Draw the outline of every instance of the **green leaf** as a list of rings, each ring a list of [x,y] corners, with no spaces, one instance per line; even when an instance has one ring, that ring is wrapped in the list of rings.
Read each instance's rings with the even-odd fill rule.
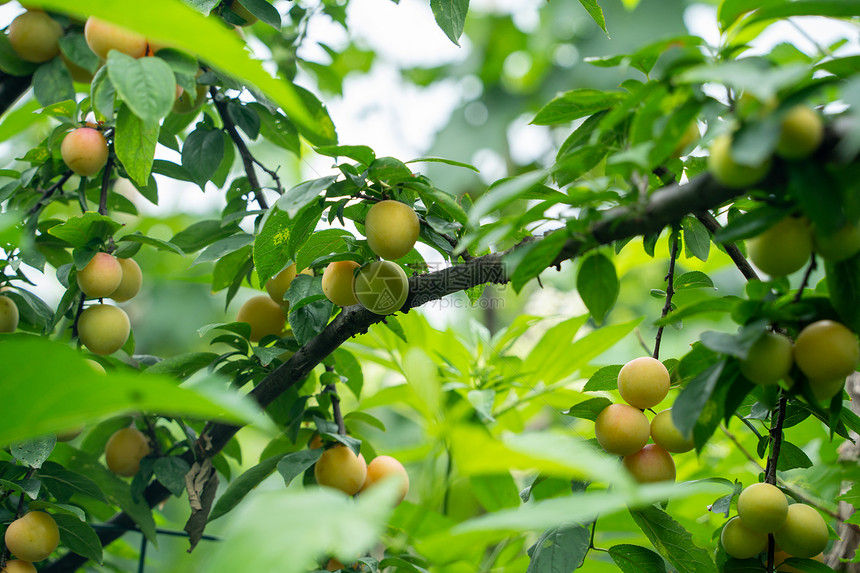
[[[603,255],[598,253],[585,258],[581,263],[577,276],[577,289],[585,305],[589,310],[593,318],[598,324],[602,322],[617,300],[620,288],[614,265],[610,259]]]
[[[503,262],[506,266],[506,272],[511,278],[511,283],[516,293],[520,292],[527,282],[536,277],[545,270],[556,258],[564,246],[568,237],[566,233],[560,232],[554,232],[546,235],[541,239],[514,250],[503,258]]]
[[[847,18],[860,16],[860,0],[796,0],[791,2],[781,3],[773,3],[762,8],[751,18],[747,25],[766,20],[788,18],[794,16],[821,16],[839,18]]]
[[[230,254],[254,243],[254,236],[244,233],[238,233],[214,242],[205,248],[195,260],[191,266],[218,260],[225,256]]]
[[[201,189],[204,189],[206,182],[210,180],[218,169],[225,152],[225,142],[221,131],[216,129],[209,129],[199,124],[196,130],[190,133],[186,139],[182,148],[181,159],[182,165]]]
[[[806,454],[799,447],[794,444],[784,440],[781,445],[777,467],[778,471],[786,471],[797,468],[808,468],[813,466],[812,462]]]
[[[59,40],[59,45],[62,53],[69,61],[93,74],[97,71],[101,64],[99,58],[89,47],[83,33],[68,33]]]
[[[315,148],[316,152],[322,155],[335,158],[341,157],[345,157],[353,160],[364,166],[369,166],[376,158],[375,152],[370,147],[361,145],[341,145],[339,146],[322,146]]]
[[[329,254],[346,250],[346,244],[345,237],[353,238],[352,234],[345,230],[339,229],[326,229],[312,234],[304,245],[298,252],[296,256],[296,269],[306,269],[318,258]]]
[[[826,282],[828,289],[831,303],[838,314],[841,321],[854,332],[860,331],[860,255],[856,255],[848,259],[839,262],[823,261],[826,272]]]
[[[522,504],[516,483],[510,473],[501,474],[473,475],[468,479],[471,489],[477,499],[484,509],[491,512],[507,508],[516,508]]]
[[[676,399],[672,408],[672,420],[682,435],[691,435],[695,425],[717,386],[727,360],[721,360],[708,367],[687,384]]]
[[[581,88],[569,91],[553,99],[540,110],[531,123],[538,125],[552,125],[566,123],[598,112],[613,107],[625,99],[626,95],[620,92],[609,92],[585,88]]]
[[[64,344],[33,336],[0,336],[0,361],[13,361],[17,367],[5,374],[4,404],[9,407],[9,414],[0,418],[0,443],[5,444],[46,434],[66,431],[70,428],[110,415],[130,410],[144,410],[169,414],[239,421],[253,419],[255,410],[230,395],[216,389],[219,384],[205,379],[191,387],[178,387],[174,380],[156,375],[143,375],[117,370],[102,376],[95,376],[80,354]],[[40,396],[40,409],[32,408],[32,396]],[[59,378],[64,382],[59,386],[55,383]]]
[[[728,296],[720,298],[703,300],[680,307],[675,311],[671,312],[665,317],[654,322],[654,326],[666,326],[683,319],[705,313],[727,313],[732,311],[744,299],[734,296]]]
[[[600,412],[613,403],[606,397],[596,397],[577,403],[566,412],[562,412],[566,415],[577,418],[595,421]],[[616,387],[617,389],[617,380]]]
[[[715,288],[713,281],[708,275],[700,271],[691,271],[674,277],[673,286],[674,290],[676,291],[701,288]]]
[[[430,5],[437,24],[451,41],[459,47],[459,39],[464,29],[466,17],[469,9],[469,0],[431,0]]]
[[[143,235],[137,232],[117,238],[116,242],[131,242],[143,244],[155,247],[157,250],[173,252],[180,255],[186,254],[179,247],[168,241]]]
[[[56,57],[51,60],[39,66],[33,76],[33,88],[36,99],[43,107],[63,101],[75,99],[75,92],[71,74],[60,58]]]
[[[23,442],[13,443],[11,446],[11,453],[17,459],[23,462],[32,468],[41,468],[43,463],[50,455],[57,442],[56,435],[47,435],[28,440]]]
[[[245,7],[248,11],[260,20],[278,30],[281,28],[281,19],[279,11],[265,0],[238,0],[241,5]]]
[[[61,501],[66,501],[75,493],[84,495],[105,503],[108,501],[95,482],[88,476],[69,470],[54,462],[46,462],[36,474],[48,490]]]
[[[305,344],[324,330],[327,324],[334,304],[326,299],[312,302],[290,312],[289,317],[289,323],[297,342],[301,345]]]
[[[580,0],[580,2],[598,26],[606,33],[608,38],[608,33],[603,12],[601,8],[596,0]]]
[[[14,482],[3,479],[0,479],[0,484],[5,488],[28,496],[32,500],[36,500],[43,485],[39,479],[22,479]]]
[[[660,556],[649,549],[635,545],[625,544],[621,544],[610,547],[608,551],[611,558],[622,573],[666,573],[665,562]]]
[[[110,80],[106,66],[102,66],[95,74],[90,86],[91,101],[97,121],[108,121],[112,119],[114,115],[116,92],[115,88]]]
[[[223,226],[219,220],[203,220],[195,223],[173,236],[169,242],[177,247],[187,254],[195,252],[219,240],[234,234],[239,230],[238,226],[231,225]]]
[[[115,221],[109,217],[95,212],[87,212],[80,216],[70,218],[65,222],[50,228],[47,232],[53,236],[65,241],[75,248],[85,247],[93,239],[106,240],[122,227],[121,223]]]
[[[63,513],[54,513],[53,517],[59,529],[61,544],[69,548],[72,552],[101,564],[102,560],[102,546],[97,534],[90,525],[74,516]]]
[[[107,64],[108,75],[117,93],[129,108],[145,125],[152,126],[171,112],[175,98],[175,80],[172,68],[163,60],[156,57],[147,57],[136,59],[113,49],[108,55]]]
[[[706,227],[694,217],[688,216],[683,219],[682,224],[685,252],[688,258],[693,256],[705,262],[708,257],[711,239],[710,234]]]
[[[210,514],[209,521],[217,519],[230,511],[238,505],[252,489],[256,488],[261,482],[274,472],[279,462],[283,456],[272,456],[262,461],[233,480],[217,501]]]
[[[406,161],[405,164],[424,162],[434,162],[468,169],[478,173],[480,172],[478,168],[470,164],[445,158],[433,157],[422,157]]]
[[[153,472],[157,480],[174,495],[178,497],[182,494],[185,489],[185,476],[190,470],[189,464],[181,458],[176,456],[170,456],[168,457],[161,457],[156,460],[153,465]]]
[[[679,573],[716,573],[716,567],[708,551],[699,547],[693,543],[692,535],[677,522],[665,512],[655,507],[650,507],[643,510],[630,512],[634,520],[660,554],[676,568]]]
[[[617,385],[618,375],[623,365],[612,365],[601,368],[590,377],[583,390],[587,392],[592,391],[612,391],[617,390]]]
[[[545,530],[535,543],[528,551],[530,562],[526,573],[567,573],[579,568],[583,563],[589,549],[590,529],[581,524],[570,522]]]
[[[782,562],[784,565],[792,567],[797,571],[808,573],[833,573],[835,570],[822,563],[812,559],[807,559],[794,557],[790,557]]]
[[[319,459],[323,452],[323,448],[314,448],[300,451],[288,454],[280,459],[277,464],[277,469],[283,478],[286,486],[289,486],[292,480],[303,473],[314,464]]]
[[[38,65],[21,59],[11,46],[7,34],[0,34],[0,70],[1,70],[13,76],[24,77],[32,74],[37,70]]]
[[[329,176],[304,182],[292,188],[284,193],[277,201],[276,206],[281,210],[287,213],[289,217],[294,217],[300,210],[317,197],[337,179],[337,176]]]
[[[118,111],[114,147],[117,157],[134,183],[145,188],[148,184],[154,160],[157,141],[160,128],[156,122],[148,125],[131,111],[126,105],[122,105]]]

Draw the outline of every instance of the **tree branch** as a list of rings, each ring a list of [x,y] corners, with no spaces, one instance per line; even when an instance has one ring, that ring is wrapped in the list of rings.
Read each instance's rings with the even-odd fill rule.
[[[759,277],[748,261],[740,251],[736,244],[730,242],[728,243],[721,243],[724,248],[744,277],[748,280],[757,280]],[[707,228],[712,235],[716,234],[722,227],[715,217],[708,211],[695,213],[696,218]]]
[[[657,232],[681,220],[686,214],[710,210],[742,194],[743,190],[722,187],[706,173],[683,185],[673,184],[654,192],[646,204],[629,207],[620,207],[606,211],[603,218],[592,225],[589,232],[569,238],[556,258],[547,266],[556,266],[567,260],[575,258],[596,246],[639,235]],[[320,333],[261,381],[250,394],[263,409],[284,392],[304,380],[321,361],[351,337],[367,332],[371,325],[382,321],[385,317],[370,312],[359,305],[344,308]],[[467,262],[430,273],[409,277],[409,296],[400,311],[405,312],[429,302],[474,286],[487,283],[504,284],[510,280],[504,260],[505,255],[542,238],[532,237],[507,251],[476,257]],[[240,428],[234,425],[215,422],[198,440],[199,450],[211,457],[221,450]],[[43,569],[43,573],[72,573],[87,560],[71,553]],[[144,492],[149,505],[153,506],[168,498],[171,493],[155,481]],[[99,531],[103,546],[119,537],[122,531]],[[121,512],[111,519],[112,523],[128,524],[130,518]],[[551,232],[567,232],[561,229]]]
[[[680,231],[677,227],[672,230],[672,245],[670,255],[669,269],[665,278],[667,285],[665,296],[666,300],[661,312],[661,318],[665,318],[671,309],[674,292],[674,285],[675,267],[679,246],[679,239]],[[665,326],[660,326],[656,334],[654,350],[652,355],[654,359],[659,359],[660,347]]]

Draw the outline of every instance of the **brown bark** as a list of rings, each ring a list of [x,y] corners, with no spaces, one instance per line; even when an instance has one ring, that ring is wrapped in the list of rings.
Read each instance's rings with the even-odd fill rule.
[[[843,563],[842,559],[849,560],[853,558],[860,542],[860,527],[844,522],[855,513],[855,507],[843,501],[839,501],[838,512],[840,519],[836,529],[840,539],[834,542],[830,552],[826,556],[826,564],[835,570],[850,573],[860,573],[860,563]],[[856,442],[846,441],[840,448],[839,461],[845,464],[857,464],[860,459],[860,436],[852,432],[852,437]],[[860,415],[860,374],[855,373],[848,377],[845,387],[851,399],[848,405],[856,414]],[[852,486],[854,482],[844,482],[841,493],[847,492]]]

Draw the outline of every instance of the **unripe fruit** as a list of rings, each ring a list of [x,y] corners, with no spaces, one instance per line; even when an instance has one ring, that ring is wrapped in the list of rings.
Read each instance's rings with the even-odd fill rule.
[[[841,393],[844,387],[845,380],[840,379],[829,381],[825,381],[807,380],[811,391],[816,400],[821,401],[829,401],[836,395]]]
[[[41,11],[27,11],[14,19],[9,27],[8,39],[13,49],[23,60],[34,63],[42,63],[53,59],[59,52],[59,39],[63,34],[63,29],[61,25],[47,14]]]
[[[651,437],[656,444],[668,452],[677,453],[684,453],[692,450],[695,446],[692,435],[688,437],[684,437],[675,425],[672,419],[671,408],[660,412],[652,419],[650,427]]]
[[[688,126],[672,153],[672,157],[679,157],[683,155],[685,150],[695,141],[698,141],[700,137],[700,131],[697,123],[694,119]]]
[[[58,433],[56,436],[57,442],[67,442],[71,441],[77,437],[82,433],[84,428],[82,425],[76,428],[65,432]]]
[[[356,261],[337,261],[329,264],[324,271],[322,278],[322,290],[327,299],[336,304],[343,307],[350,306],[358,303],[353,289],[354,279],[354,270],[360,266]]]
[[[77,272],[77,281],[82,292],[90,298],[102,298],[110,296],[121,284],[123,272],[122,266],[113,255],[103,252],[99,252],[91,259],[85,267]]]
[[[356,298],[361,305],[372,312],[379,315],[386,315],[394,313],[402,308],[408,296],[409,290],[408,279],[404,271],[398,264],[388,260],[371,262],[360,269],[355,277],[354,290]]]
[[[638,483],[650,483],[668,481],[675,481],[676,470],[673,458],[667,451],[655,444],[648,444],[639,451],[623,458],[622,463]]]
[[[267,280],[265,284],[265,288],[272,300],[283,307],[288,307],[289,303],[283,299],[285,293],[296,276],[296,265],[293,263],[273,277]]]
[[[104,367],[98,362],[94,360],[88,358],[83,360],[96,374],[106,375],[106,371]]]
[[[602,448],[609,453],[622,456],[630,455],[642,449],[647,442],[650,434],[650,425],[646,416],[638,409],[625,404],[612,404],[603,409],[595,420],[595,435]]]
[[[250,341],[256,342],[268,335],[281,335],[285,329],[286,321],[282,307],[274,302],[268,295],[258,295],[247,300],[238,310],[236,321],[248,323],[251,327]]]
[[[19,312],[16,305],[13,300],[5,296],[0,295],[0,333],[11,333],[16,330],[19,322]]]
[[[420,225],[416,213],[406,204],[391,200],[386,200],[374,204],[368,211],[365,221],[365,234],[370,248],[375,254],[384,259],[397,259],[407,254],[413,247],[419,235]]]
[[[11,560],[6,562],[5,567],[0,572],[1,573],[37,573],[36,568],[30,562],[19,560]]]
[[[728,521],[723,529],[720,537],[722,545],[727,554],[738,559],[748,559],[756,556],[766,549],[768,542],[768,535],[765,533],[756,532],[746,527],[738,517],[734,517]]]
[[[236,0],[232,0],[229,6],[230,10],[244,20],[246,22],[241,26],[248,26],[252,25],[257,22],[258,18],[249,12],[240,2]]]
[[[130,427],[117,430],[109,439],[105,447],[105,461],[111,472],[123,477],[131,477],[138,473],[140,466],[140,461],[151,452],[148,440],[144,434],[135,428]]]
[[[773,533],[774,539],[781,549],[795,557],[810,558],[822,552],[827,546],[829,534],[825,521],[815,509],[805,504],[794,504],[789,506],[787,516],[782,527]]]
[[[837,262],[849,259],[860,252],[860,225],[853,223],[848,223],[834,233],[828,236],[822,236],[813,228],[813,242],[815,252],[825,259],[832,262]]]
[[[79,176],[90,176],[99,172],[107,163],[109,152],[108,145],[103,135],[98,130],[88,127],[82,127],[69,132],[62,141],[61,148],[61,156],[67,167]]]
[[[756,266],[767,274],[776,277],[787,276],[801,269],[808,261],[812,252],[812,242],[811,233],[805,219],[788,216],[747,243],[749,257]]]
[[[367,465],[362,455],[356,456],[351,449],[342,445],[337,445],[325,451],[316,463],[314,469],[314,474],[316,481],[319,485],[338,489],[349,495],[353,495],[361,489],[367,476]]]
[[[750,347],[747,358],[740,361],[740,370],[747,379],[754,383],[764,385],[776,384],[787,376],[793,363],[793,356],[792,341],[786,336],[778,333],[767,331]]]
[[[805,105],[798,105],[787,112],[783,117],[780,136],[776,146],[776,153],[786,159],[801,159],[809,156],[818,148],[824,138],[824,127],[820,116],[812,109]]]
[[[860,347],[853,332],[840,323],[830,320],[820,320],[805,327],[797,336],[794,354],[796,363],[811,382],[825,383],[843,379],[855,370],[860,359]]]
[[[365,491],[370,488],[376,483],[390,476],[397,476],[399,480],[399,493],[396,505],[399,505],[405,498],[409,490],[409,477],[403,465],[396,459],[390,456],[382,455],[373,459],[368,465],[366,479],[360,491]]]
[[[87,43],[92,51],[102,59],[107,59],[110,50],[115,49],[134,58],[139,58],[145,55],[147,47],[147,42],[145,38],[137,33],[103,20],[91,16],[86,22],[84,32]]]
[[[664,399],[668,393],[670,385],[670,377],[668,371],[660,361],[650,357],[641,357],[630,361],[623,366],[618,376],[618,388],[622,398],[629,404],[638,408],[643,409],[652,407]]]
[[[109,355],[120,349],[127,342],[130,332],[130,322],[126,313],[118,307],[104,304],[98,304],[86,308],[81,314],[78,321],[78,332],[81,342],[93,353],[99,355]]]
[[[31,511],[11,523],[5,532],[5,543],[10,552],[18,558],[31,563],[46,559],[57,548],[59,541],[59,529],[53,518],[47,513],[40,511]]]
[[[731,154],[732,137],[726,133],[716,137],[713,141],[710,148],[710,155],[708,159],[708,170],[718,182],[726,187],[738,189],[751,186],[761,181],[767,174],[770,168],[770,159],[758,166],[750,166],[739,164],[732,159]]]
[[[142,273],[138,264],[132,258],[119,258],[118,261],[122,270],[122,278],[120,283],[116,289],[108,296],[116,302],[124,302],[130,300],[139,293],[142,283]]]
[[[783,526],[788,512],[788,502],[785,495],[776,486],[765,483],[757,483],[749,486],[742,491],[737,502],[738,515],[746,527],[754,531],[764,533],[771,533]]]

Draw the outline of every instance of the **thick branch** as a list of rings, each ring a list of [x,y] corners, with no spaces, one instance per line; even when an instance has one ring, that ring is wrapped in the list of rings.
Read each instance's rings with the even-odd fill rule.
[[[640,235],[658,232],[668,225],[679,222],[686,214],[710,210],[741,194],[742,190],[730,189],[720,186],[708,175],[703,175],[684,185],[673,184],[655,192],[644,206],[621,207],[608,211],[603,219],[593,224],[589,233],[569,238],[551,266],[556,266],[597,246]],[[289,359],[268,375],[250,394],[263,409],[284,392],[304,380],[321,361],[351,337],[367,332],[370,326],[385,319],[357,305],[346,308],[318,335],[302,347]],[[401,310],[405,312],[434,300],[485,283],[503,284],[511,280],[503,261],[504,255],[540,238],[535,237],[507,251],[474,258],[467,262],[427,274],[414,276],[409,279],[410,294]],[[220,451],[240,428],[234,425],[215,423],[200,439],[201,449],[211,456]],[[85,561],[77,555],[69,554],[43,570],[43,573],[72,573]],[[152,507],[167,498],[170,493],[155,482],[146,489],[146,499]],[[119,537],[120,533],[99,532],[104,545]],[[120,514],[111,520],[128,520],[127,516]]]

